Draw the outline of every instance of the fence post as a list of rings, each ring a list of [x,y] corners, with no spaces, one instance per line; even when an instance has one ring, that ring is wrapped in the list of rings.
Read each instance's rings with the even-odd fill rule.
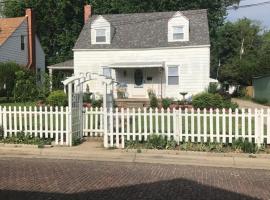
[[[260,131],[261,127],[260,125],[261,123],[261,118],[260,111],[256,109],[255,110],[254,116],[255,120],[254,119],[255,123],[255,142],[257,145],[259,149],[261,146],[261,129]]]
[[[4,106],[3,111],[3,124],[4,134],[4,138],[8,137],[7,136],[7,117],[6,113],[7,115],[6,110],[6,106]]]
[[[108,124],[107,111],[108,111],[106,107],[104,107],[103,112],[104,121],[103,119],[104,125],[104,139],[103,139],[105,149],[106,148],[108,148]]]

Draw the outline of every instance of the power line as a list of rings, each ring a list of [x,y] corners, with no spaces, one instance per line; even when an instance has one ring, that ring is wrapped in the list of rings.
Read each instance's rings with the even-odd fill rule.
[[[247,8],[251,7],[260,6],[268,4],[270,4],[270,1],[267,1],[258,3],[251,4],[241,5],[235,6],[231,6],[226,9],[228,10],[235,10],[241,8]],[[247,0],[243,0],[241,1],[245,1]]]

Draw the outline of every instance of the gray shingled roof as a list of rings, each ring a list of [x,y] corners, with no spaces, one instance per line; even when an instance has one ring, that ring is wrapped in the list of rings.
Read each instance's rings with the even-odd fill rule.
[[[74,60],[69,60],[59,63],[49,66],[47,67],[50,68],[73,68],[74,64]]]
[[[179,46],[202,45],[210,45],[207,14],[207,10],[191,10],[187,11],[181,11],[182,14],[187,17],[190,21],[190,40],[187,42],[181,42],[169,43],[167,36],[168,24],[168,20],[178,11],[170,12],[139,13],[129,14],[124,14],[102,15],[107,21],[111,23],[111,34],[112,38],[111,40],[111,44],[101,44],[91,45],[91,24],[99,15],[93,15],[83,28],[77,41],[73,49],[112,49],[127,48],[125,49],[134,48],[149,48],[164,47]]]

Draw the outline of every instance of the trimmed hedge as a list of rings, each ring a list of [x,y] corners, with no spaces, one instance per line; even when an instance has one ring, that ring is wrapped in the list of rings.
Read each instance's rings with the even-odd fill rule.
[[[56,90],[58,91],[54,91],[47,97],[46,102],[51,106],[67,106],[68,102],[68,98],[66,94],[61,90]]]
[[[193,99],[192,104],[194,108],[204,109],[204,108],[208,109],[212,108],[213,109],[219,108],[220,109],[224,108],[229,109],[230,107],[233,111],[234,110],[239,107],[238,106],[236,103],[232,103],[230,100],[226,99],[224,99],[221,95],[217,94],[207,93],[202,93],[193,97]]]

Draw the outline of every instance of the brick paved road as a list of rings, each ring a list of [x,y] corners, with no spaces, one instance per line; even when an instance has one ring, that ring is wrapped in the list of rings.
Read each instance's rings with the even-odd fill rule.
[[[0,158],[0,200],[15,200],[19,199],[32,200],[64,200],[68,199],[72,200],[83,199],[122,200],[155,199],[159,200],[164,199],[220,199],[224,200],[245,199],[270,199],[270,171],[222,168],[166,165],[148,164],[114,163],[87,161],[59,160],[33,159],[8,159]]]

